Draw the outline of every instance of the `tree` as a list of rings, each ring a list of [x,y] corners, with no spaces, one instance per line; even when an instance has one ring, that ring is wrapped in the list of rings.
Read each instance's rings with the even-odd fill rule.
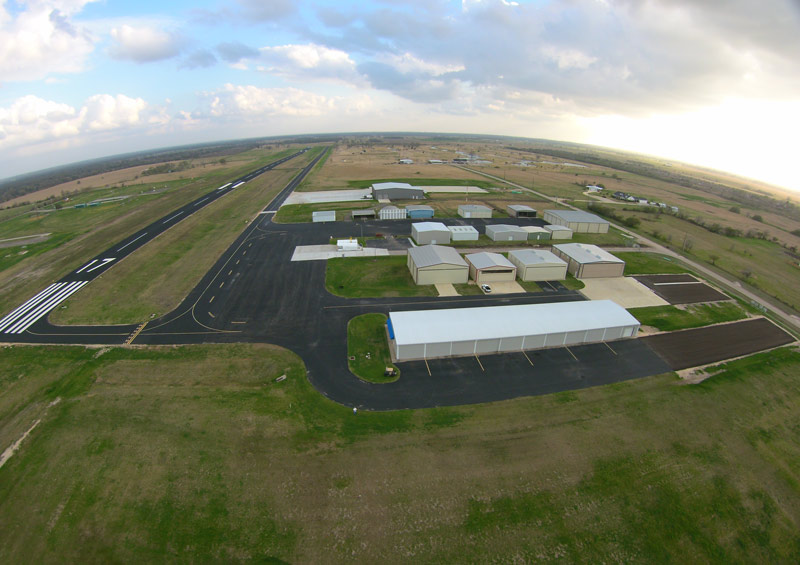
[[[709,260],[710,260],[712,265],[715,265],[717,260],[720,258],[718,254],[713,253],[709,255]]]
[[[763,222],[763,219],[761,215],[760,215],[757,214],[752,216],[752,219],[759,222]]]
[[[741,211],[739,207],[737,206],[733,206],[729,208],[729,211],[734,213],[739,214]]]

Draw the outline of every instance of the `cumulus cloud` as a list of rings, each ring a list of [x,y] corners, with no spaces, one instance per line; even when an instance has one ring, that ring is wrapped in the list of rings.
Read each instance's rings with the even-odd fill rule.
[[[144,63],[167,59],[174,57],[180,53],[182,41],[178,35],[148,26],[141,26],[135,27],[128,25],[123,25],[112,29],[110,33],[113,43],[109,53],[113,58],[133,61],[139,63]]]
[[[92,0],[41,0],[18,5],[19,11],[9,12],[4,1],[0,3],[0,81],[25,81],[41,79],[55,73],[74,73],[84,70],[87,56],[93,51],[94,41],[87,31],[72,22],[72,17]]]
[[[259,61],[262,65],[259,69],[273,74],[296,79],[322,80],[329,79],[336,79],[356,83],[360,80],[355,63],[345,51],[314,44],[292,44],[260,48]]]
[[[121,132],[136,128],[149,127],[165,124],[169,119],[165,114],[163,109],[150,106],[142,98],[133,98],[123,95],[98,94],[89,97],[80,108],[32,95],[22,96],[7,107],[0,107],[0,148],[16,147],[62,139],[90,136],[98,132]]]
[[[259,51],[240,42],[226,42],[217,45],[217,50],[223,60],[229,63],[234,64],[239,62],[244,59],[258,57]]]
[[[247,19],[255,19],[261,21],[270,21],[279,20],[293,14],[296,10],[296,3],[292,0],[238,0],[238,3]]]
[[[197,50],[184,59],[179,67],[190,69],[210,67],[217,63],[217,58],[212,52],[205,50]]]

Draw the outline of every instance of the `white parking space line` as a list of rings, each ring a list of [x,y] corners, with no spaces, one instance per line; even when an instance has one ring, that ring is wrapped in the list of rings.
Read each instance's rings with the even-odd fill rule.
[[[182,211],[163,221],[162,223],[167,223],[184,213],[183,211]]]
[[[144,233],[138,237],[121,247],[117,250],[117,252],[121,251],[124,249],[147,235],[147,233]]]
[[[56,283],[51,285],[12,311],[0,321],[0,331],[4,330],[9,325],[13,322],[26,311],[31,308],[61,287],[65,283]]]
[[[25,331],[34,323],[79,289],[86,285],[90,281],[75,281],[70,283],[61,283],[62,286],[58,288],[56,293],[48,297],[46,301],[25,312],[25,315],[5,331],[8,333],[21,333]]]

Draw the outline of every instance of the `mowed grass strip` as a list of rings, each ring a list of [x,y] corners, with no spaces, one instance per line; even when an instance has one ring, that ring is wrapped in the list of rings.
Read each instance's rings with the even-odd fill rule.
[[[466,407],[378,413],[351,410],[326,399],[308,384],[301,361],[288,351],[266,345],[233,345],[97,350],[72,347],[22,347],[5,350],[0,360],[0,375],[24,374],[24,379],[0,379],[0,399],[17,409],[0,411],[0,429],[5,429],[10,414],[61,398],[0,472],[0,525],[6,562],[281,560],[291,562],[487,562],[491,561],[626,562],[797,562],[800,557],[800,489],[793,464],[800,458],[800,429],[797,424],[799,352],[785,348],[715,367],[711,379],[689,386],[668,375],[560,394]]]
[[[326,289],[334,295],[351,298],[376,297],[437,296],[434,285],[416,285],[407,266],[407,255],[393,256],[346,258],[333,258],[328,260],[326,274]]]
[[[253,218],[285,185],[297,171],[293,169],[283,168],[270,171],[245,184],[183,220],[151,242],[137,250],[91,284],[88,291],[74,295],[51,315],[51,322],[59,324],[93,324],[134,323],[149,319],[153,314],[159,316],[175,308]]]
[[[747,314],[738,304],[727,302],[727,303],[690,305],[683,309],[672,306],[663,306],[632,308],[628,311],[644,325],[651,326],[661,331],[671,331],[705,326],[718,323],[735,321],[746,318]]]
[[[386,315],[379,313],[371,313],[358,316],[350,320],[348,324],[348,364],[351,371],[360,378],[369,382],[382,383],[394,381],[399,377],[399,371],[396,366],[392,364],[387,339],[385,326],[387,319]],[[398,374],[394,376],[384,376],[386,368],[393,368]]]
[[[660,254],[644,252],[617,252],[613,254],[626,262],[624,275],[628,276],[642,274],[674,274],[689,273],[690,270],[674,259]]]

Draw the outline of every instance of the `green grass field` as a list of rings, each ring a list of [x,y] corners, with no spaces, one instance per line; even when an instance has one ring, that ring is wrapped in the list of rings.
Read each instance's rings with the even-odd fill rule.
[[[6,447],[41,417],[41,422],[0,470],[0,541],[4,562],[281,561],[292,562],[609,562],[797,562],[800,557],[800,483],[796,471],[800,455],[800,427],[797,422],[799,353],[786,348],[721,366],[703,383],[689,386],[668,375],[573,392],[475,406],[353,415],[351,410],[327,400],[309,386],[299,359],[285,350],[257,344],[101,350],[72,347],[18,347],[6,349],[0,360],[0,438]]]
[[[332,294],[350,298],[406,296],[437,296],[434,285],[416,285],[407,266],[407,256],[392,256],[356,258],[333,258],[328,260],[326,274],[326,289]]]
[[[370,200],[361,202],[357,201],[351,202],[304,204],[291,204],[282,206],[275,215],[274,220],[277,223],[301,223],[312,222],[312,215],[314,211],[320,211],[333,210],[337,212],[337,221],[351,220],[350,211],[356,209],[372,208],[377,210],[377,202]]]
[[[614,255],[626,262],[624,276],[651,274],[678,274],[691,272],[687,268],[673,258],[658,254],[653,253],[633,252],[619,252]]]
[[[651,326],[661,331],[673,331],[679,329],[691,328],[744,319],[748,314],[736,303],[727,302],[725,303],[690,305],[683,309],[672,306],[643,307],[629,309],[630,313],[644,325]]]
[[[348,364],[351,371],[360,378],[374,383],[383,383],[397,380],[397,376],[384,376],[385,368],[390,367],[399,372],[398,368],[392,364],[387,340],[385,327],[387,316],[380,313],[372,313],[358,316],[350,320],[348,324]]]

